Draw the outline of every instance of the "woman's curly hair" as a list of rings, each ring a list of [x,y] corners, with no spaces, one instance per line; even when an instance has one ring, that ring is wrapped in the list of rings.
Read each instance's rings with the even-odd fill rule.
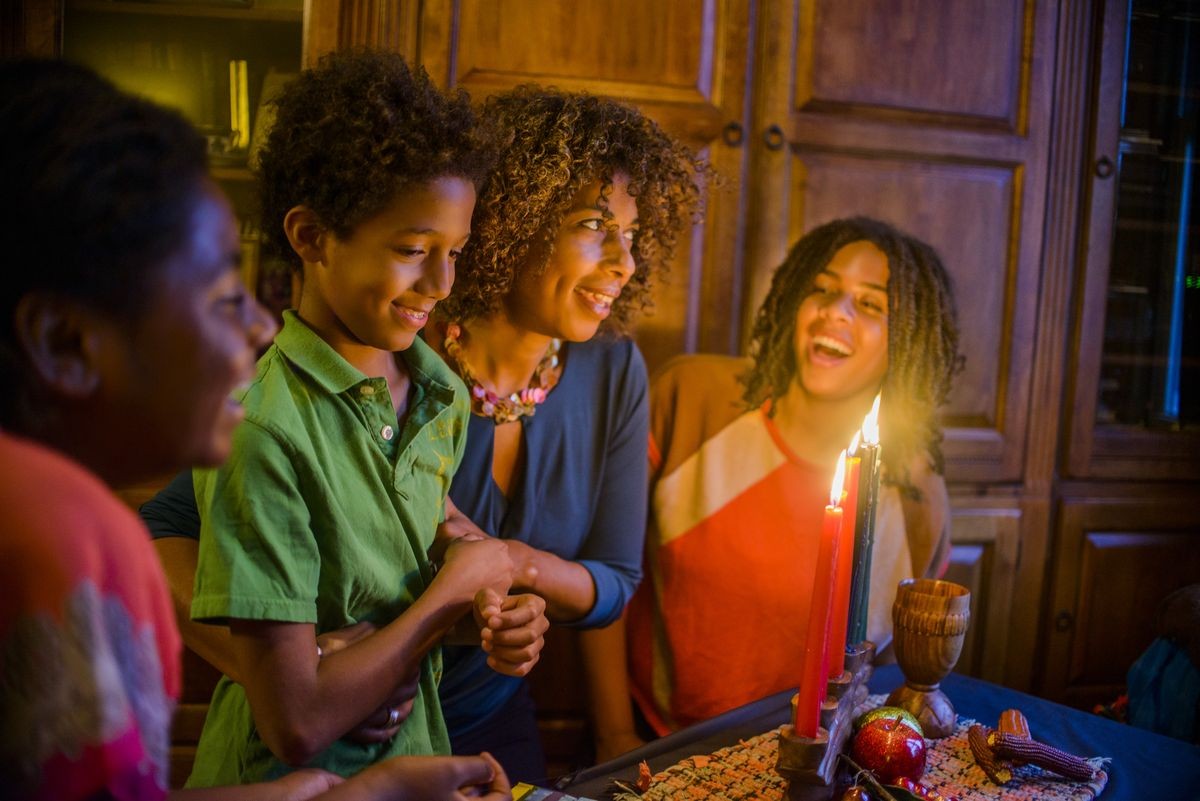
[[[273,104],[276,116],[258,160],[265,242],[297,270],[302,264],[288,242],[281,223],[289,210],[302,204],[314,212],[322,225],[340,238],[347,238],[356,226],[385,209],[404,188],[448,176],[469,180],[478,187],[491,164],[491,153],[465,92],[443,93],[433,84],[422,67],[410,68],[399,54],[378,50],[357,49],[330,54],[285,86]]]
[[[941,447],[942,429],[936,413],[948,396],[954,375],[961,369],[963,359],[958,352],[959,334],[951,280],[934,248],[876,219],[857,217],[828,222],[799,239],[774,275],[769,293],[756,314],[751,347],[754,365],[744,377],[746,403],[752,408],[787,392],[796,370],[795,336],[797,312],[802,301],[811,293],[815,277],[827,266],[839,249],[856,241],[870,241],[888,258],[888,366],[883,385],[880,416],[882,455],[888,481],[912,492],[909,470],[913,457],[924,451],[937,473],[944,469]]]
[[[483,122],[492,130],[500,151],[497,165],[484,182],[474,212],[471,237],[458,260],[456,282],[450,298],[440,304],[443,315],[463,322],[494,313],[522,270],[543,268],[552,254],[553,241],[573,198],[586,185],[597,180],[603,181],[602,200],[611,190],[611,177],[619,171],[629,176],[628,193],[636,199],[640,226],[631,250],[637,269],[615,304],[606,326],[624,332],[635,314],[650,306],[650,286],[669,266],[679,237],[698,207],[705,165],[636,109],[606,98],[525,84],[486,101],[482,111]]]

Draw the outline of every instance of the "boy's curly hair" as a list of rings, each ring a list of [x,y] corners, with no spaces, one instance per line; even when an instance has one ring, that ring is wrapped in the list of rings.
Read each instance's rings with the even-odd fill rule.
[[[490,165],[490,152],[465,92],[443,93],[433,84],[422,67],[410,68],[399,54],[384,51],[361,49],[333,53],[286,85],[273,103],[276,116],[258,161],[265,241],[297,270],[301,265],[283,230],[282,221],[291,208],[302,205],[314,211],[323,226],[340,238],[347,238],[356,226],[383,210],[406,187],[448,176],[463,178],[479,186]]]
[[[438,305],[447,318],[466,321],[495,312],[521,270],[543,268],[552,253],[553,241],[573,198],[588,182],[603,181],[602,200],[610,192],[613,173],[624,172],[629,176],[628,193],[636,199],[640,226],[632,251],[637,269],[614,306],[606,327],[624,332],[635,314],[650,306],[650,287],[668,269],[678,239],[698,207],[704,166],[689,150],[663,132],[657,124],[632,107],[606,98],[525,84],[486,101],[481,114],[498,142],[499,162],[482,186],[473,217],[472,234],[457,263],[458,271],[452,296]]]
[[[754,365],[742,379],[745,385],[744,400],[753,409],[769,398],[782,396],[788,389],[796,370],[795,337],[797,311],[802,301],[811,293],[815,278],[842,247],[857,241],[870,241],[888,257],[888,366],[882,389],[881,418],[882,455],[888,481],[912,492],[909,469],[913,458],[922,451],[928,454],[933,468],[940,474],[944,468],[941,446],[942,430],[936,413],[948,396],[954,375],[961,369],[963,359],[958,352],[959,334],[951,280],[933,247],[882,222],[864,217],[836,220],[817,227],[797,241],[773,276],[771,287],[755,318],[751,347]]]

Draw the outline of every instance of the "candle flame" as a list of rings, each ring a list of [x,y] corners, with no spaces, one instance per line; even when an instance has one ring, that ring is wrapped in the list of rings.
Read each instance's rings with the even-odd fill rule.
[[[846,452],[844,449],[839,455],[832,485],[831,484],[830,506],[840,506],[843,493],[842,491],[845,479],[846,465]]]
[[[859,448],[860,441],[862,434],[861,430],[856,431],[846,452],[851,456],[856,456]]]
[[[878,421],[880,404],[881,397],[878,393],[875,398],[870,411],[864,419],[862,427],[862,433],[864,442],[869,445],[877,445],[879,442],[880,434]]]

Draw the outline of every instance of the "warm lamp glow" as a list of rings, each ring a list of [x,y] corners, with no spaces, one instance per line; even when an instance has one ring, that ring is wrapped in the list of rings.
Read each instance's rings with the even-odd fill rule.
[[[864,419],[862,427],[862,433],[865,444],[870,445],[877,445],[879,442],[879,426],[878,422],[880,403],[881,398],[878,393],[875,398],[870,411]]]
[[[840,506],[843,493],[843,487],[845,479],[846,465],[846,452],[844,449],[839,455],[832,485],[831,484],[830,506]]]

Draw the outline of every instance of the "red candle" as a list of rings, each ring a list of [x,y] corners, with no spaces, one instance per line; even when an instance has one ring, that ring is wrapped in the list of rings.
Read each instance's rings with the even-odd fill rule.
[[[849,456],[846,461],[846,491],[842,493],[840,506],[844,511],[833,586],[833,597],[829,623],[830,631],[827,649],[829,666],[827,680],[841,676],[845,668],[845,651],[854,550],[854,543],[859,477],[861,459],[857,456]],[[856,451],[858,439],[857,433],[850,452]]]
[[[841,497],[846,465],[844,450],[838,460],[829,505],[825,507],[810,608],[803,668],[793,729],[798,736],[816,738],[820,707],[824,697],[827,667],[826,650],[833,585],[833,576],[836,564],[843,514],[843,510],[837,504]]]

